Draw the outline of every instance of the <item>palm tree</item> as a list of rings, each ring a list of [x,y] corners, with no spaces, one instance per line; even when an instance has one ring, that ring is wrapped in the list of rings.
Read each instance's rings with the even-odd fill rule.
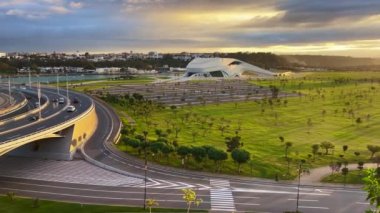
[[[147,199],[146,204],[149,209],[149,212],[151,213],[152,211],[152,207],[157,206],[159,206],[159,204],[156,200],[152,199]]]
[[[285,145],[285,157],[287,160],[288,156],[288,152],[289,148],[294,144],[291,142],[286,142]]]
[[[380,146],[374,145],[367,145],[367,149],[371,152],[371,155],[370,159],[372,159],[377,152],[380,152]]]
[[[342,149],[343,147],[343,152],[345,153],[348,149],[348,145],[343,145]]]
[[[314,159],[315,161],[315,155],[318,153],[320,146],[319,144],[313,144],[312,147],[313,159],[314,157],[313,161]]]

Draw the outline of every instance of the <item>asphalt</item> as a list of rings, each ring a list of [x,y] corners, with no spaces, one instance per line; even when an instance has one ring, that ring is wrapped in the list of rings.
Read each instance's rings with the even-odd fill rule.
[[[37,121],[29,121],[30,115],[22,119],[5,124],[0,127],[0,143],[5,143],[10,142],[10,143],[14,140],[47,128],[61,124],[65,122],[70,119],[74,118],[79,115],[86,111],[92,104],[92,100],[88,96],[74,92],[70,92],[70,99],[78,98],[81,102],[79,104],[75,104],[76,108],[76,111],[70,113],[65,111],[68,102],[65,99],[65,104],[60,104],[49,101],[49,105],[42,112],[42,118]],[[44,88],[41,92],[46,95],[49,100],[59,97],[55,92],[54,89]]]

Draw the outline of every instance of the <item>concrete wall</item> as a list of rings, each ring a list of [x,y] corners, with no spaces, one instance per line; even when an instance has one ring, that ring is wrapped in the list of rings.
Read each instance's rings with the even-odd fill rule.
[[[69,126],[58,132],[54,136],[53,134],[45,136],[50,138],[44,138],[29,142],[9,152],[7,155],[16,156],[31,157],[47,159],[64,160],[72,160],[77,149],[90,138],[97,128],[98,120],[95,108],[94,106],[86,115],[77,120],[76,120],[74,124]],[[64,137],[55,137],[60,135]]]

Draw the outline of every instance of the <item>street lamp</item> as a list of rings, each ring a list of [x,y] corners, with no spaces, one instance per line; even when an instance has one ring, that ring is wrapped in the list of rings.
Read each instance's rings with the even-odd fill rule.
[[[68,87],[68,77],[66,73],[66,95],[68,103],[70,104],[69,94]]]
[[[148,133],[147,131],[143,131],[144,139],[144,209],[146,209],[146,205],[147,191],[147,172],[148,168],[147,161],[147,137]]]
[[[298,174],[298,179],[297,194],[296,209],[296,213],[298,213],[299,203],[299,198],[300,184],[301,180],[302,166],[305,162],[306,161],[302,159],[302,161],[301,159],[299,163]]]
[[[60,94],[59,89],[59,76],[57,72],[56,80],[57,94],[59,95]]]

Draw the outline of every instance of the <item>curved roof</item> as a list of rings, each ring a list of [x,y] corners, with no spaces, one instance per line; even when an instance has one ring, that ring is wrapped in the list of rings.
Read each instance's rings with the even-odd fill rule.
[[[189,77],[194,75],[198,76],[211,77],[239,77],[243,75],[250,74],[262,76],[273,76],[274,74],[272,72],[236,59],[230,58],[195,58],[186,67],[187,71],[185,76]]]

